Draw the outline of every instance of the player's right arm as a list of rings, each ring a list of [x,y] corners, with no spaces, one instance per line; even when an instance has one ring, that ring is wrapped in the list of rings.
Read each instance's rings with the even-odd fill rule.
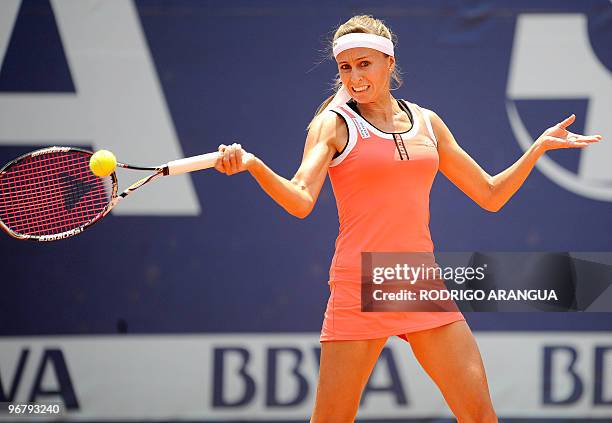
[[[290,214],[300,218],[305,218],[313,209],[325,179],[329,165],[335,153],[343,148],[348,138],[346,126],[339,115],[332,112],[324,112],[315,118],[308,132],[301,164],[293,178],[289,180],[277,174],[265,164],[262,160],[243,150],[239,144],[234,144],[230,146],[219,145],[219,151],[224,154],[216,163],[215,168],[221,172],[230,175],[247,169],[267,194]]]

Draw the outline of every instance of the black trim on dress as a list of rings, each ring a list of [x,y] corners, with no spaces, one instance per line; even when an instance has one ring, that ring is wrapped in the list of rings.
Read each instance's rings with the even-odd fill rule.
[[[348,124],[346,120],[343,115],[333,110],[331,111],[337,114],[337,115],[341,117],[346,127],[347,131],[347,138],[346,142],[344,146],[340,152],[337,151],[334,155],[332,159],[333,160],[340,156],[345,150],[348,145],[348,140],[350,135],[349,133],[349,129]]]
[[[365,121],[374,128],[379,131],[386,134],[392,135],[398,132],[389,132],[383,131],[378,128],[362,116],[358,109],[357,104],[358,103],[352,98],[345,104]],[[406,133],[412,130],[414,126],[414,118],[411,111],[407,106],[404,100],[396,100],[399,106],[407,115],[411,123],[411,127],[407,130],[400,133]]]

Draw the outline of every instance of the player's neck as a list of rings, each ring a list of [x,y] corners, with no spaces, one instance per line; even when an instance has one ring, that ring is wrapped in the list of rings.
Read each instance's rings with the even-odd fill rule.
[[[390,93],[387,93],[374,101],[369,103],[358,103],[359,112],[367,119],[373,121],[393,123],[394,115],[402,111],[397,103]]]

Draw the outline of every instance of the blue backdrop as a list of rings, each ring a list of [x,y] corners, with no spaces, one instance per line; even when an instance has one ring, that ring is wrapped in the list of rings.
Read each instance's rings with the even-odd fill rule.
[[[612,7],[608,0],[527,2],[437,1],[282,2],[278,1],[150,1],[136,1],[137,12],[184,156],[215,150],[218,144],[237,140],[280,174],[290,178],[299,165],[308,123],[320,102],[327,96],[337,67],[325,54],[334,28],[354,14],[367,13],[383,19],[398,36],[397,57],[405,83],[394,95],[435,110],[446,122],[463,148],[491,175],[504,170],[523,153],[510,126],[506,106],[509,73],[517,16],[528,13],[585,14],[591,50],[608,72],[612,71]],[[227,332],[312,332],[320,329],[328,291],[327,273],[338,225],[333,193],[327,181],[313,212],[305,221],[290,216],[265,195],[247,173],[229,177],[211,171],[191,175],[203,213],[193,217],[111,216],[79,237],[48,244],[18,242],[6,236],[0,237],[1,256],[0,335]],[[609,251],[612,203],[571,193],[535,169],[519,192],[498,214],[483,211],[439,173],[431,194],[431,233],[438,251]],[[77,92],[49,3],[44,1],[23,1],[0,72],[0,92]],[[519,313],[510,315],[471,314],[467,319],[474,330],[611,330],[610,314],[540,314],[537,318]],[[529,99],[515,102],[532,139],[571,112],[577,113],[576,132],[584,131],[590,98],[560,98]],[[0,147],[0,162],[6,162],[19,154],[38,148],[41,142],[16,146],[5,140]],[[576,173],[581,152],[565,150],[549,154],[557,163]],[[582,63],[571,63],[573,52],[569,50],[561,65],[580,67]],[[138,163],[146,160],[136,155],[123,160]]]

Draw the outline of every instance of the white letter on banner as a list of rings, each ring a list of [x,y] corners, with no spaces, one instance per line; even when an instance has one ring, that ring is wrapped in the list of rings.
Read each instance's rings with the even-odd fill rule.
[[[507,91],[507,109],[509,120],[515,136],[524,151],[534,142],[521,119],[514,101],[521,100],[589,99],[584,132],[589,133],[601,133],[605,138],[612,136],[612,120],[608,117],[612,106],[612,74],[599,60],[592,49],[589,39],[587,16],[582,14],[529,14],[518,15],[510,66]],[[612,202],[612,168],[609,164],[609,158],[612,153],[612,143],[602,142],[582,150],[577,174],[565,168],[547,156],[541,156],[536,165],[546,176],[565,189],[588,198]],[[559,116],[559,121],[567,116]]]
[[[137,11],[131,1],[67,0],[52,0],[52,6],[76,93],[0,93],[0,145],[91,145],[96,149],[107,149],[113,151],[121,161],[138,165],[157,165],[183,156],[140,23]],[[159,180],[154,189],[139,191],[137,200],[126,202],[112,212],[124,215],[199,215],[200,207],[192,182],[188,174]],[[4,59],[20,5],[20,0],[3,0],[0,13],[0,65]],[[132,182],[128,177],[120,179],[126,185]],[[142,174],[130,177],[141,178]]]

